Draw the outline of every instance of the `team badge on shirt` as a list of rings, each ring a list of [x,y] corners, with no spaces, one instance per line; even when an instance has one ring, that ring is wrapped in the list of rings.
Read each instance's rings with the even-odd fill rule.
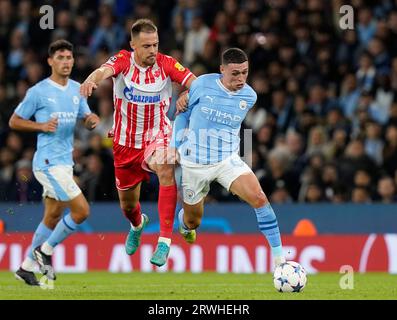
[[[245,100],[241,100],[239,104],[239,106],[241,110],[245,110],[247,107],[247,102]]]
[[[178,62],[174,65],[177,70],[181,72],[185,71],[185,68]]]
[[[79,104],[80,100],[77,96],[73,96],[73,103],[75,104]]]
[[[117,62],[115,61],[119,58],[122,58],[123,56],[123,54],[122,53],[118,53],[118,54],[109,58],[109,61],[111,61],[107,63],[112,63]]]

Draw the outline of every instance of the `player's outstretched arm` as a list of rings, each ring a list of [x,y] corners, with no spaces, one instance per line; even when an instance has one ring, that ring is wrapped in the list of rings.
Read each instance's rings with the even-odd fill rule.
[[[114,71],[112,68],[105,66],[101,66],[101,67],[92,72],[82,84],[80,87],[80,93],[83,97],[87,98],[92,95],[93,90],[95,90],[98,86],[100,82],[114,75]]]
[[[50,132],[55,132],[57,128],[58,124],[58,119],[56,118],[51,118],[49,121],[42,123],[24,119],[19,116],[15,113],[14,112],[9,121],[9,125],[11,129],[20,131],[41,132],[47,133]]]

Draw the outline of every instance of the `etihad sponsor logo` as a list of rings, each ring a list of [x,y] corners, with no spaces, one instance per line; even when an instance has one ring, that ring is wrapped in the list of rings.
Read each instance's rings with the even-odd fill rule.
[[[52,118],[56,118],[60,119],[63,118],[65,119],[76,118],[78,113],[76,112],[54,112],[50,114],[51,119]]]
[[[227,121],[241,121],[242,119],[243,118],[238,115],[232,114],[227,112],[223,112],[219,110],[214,109],[207,107],[201,107],[201,111],[206,114],[208,119],[214,121],[220,122]]]
[[[123,92],[126,99],[132,102],[139,103],[159,103],[161,98],[160,94],[156,95],[140,95],[134,94],[134,90],[133,87],[129,87],[131,88],[126,87]]]

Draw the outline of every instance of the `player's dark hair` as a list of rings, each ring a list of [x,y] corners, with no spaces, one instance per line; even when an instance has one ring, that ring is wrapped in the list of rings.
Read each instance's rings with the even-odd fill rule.
[[[224,51],[222,55],[221,62],[224,66],[231,63],[240,64],[245,62],[248,61],[248,57],[244,51],[238,48],[230,48],[225,51]]]
[[[131,30],[131,36],[132,38],[137,36],[140,32],[150,33],[157,32],[157,28],[155,24],[149,19],[139,19],[132,25]]]
[[[61,40],[57,40],[53,42],[49,45],[48,53],[51,58],[55,53],[56,51],[61,50],[68,50],[72,52],[73,54],[73,44],[66,40],[62,39]]]

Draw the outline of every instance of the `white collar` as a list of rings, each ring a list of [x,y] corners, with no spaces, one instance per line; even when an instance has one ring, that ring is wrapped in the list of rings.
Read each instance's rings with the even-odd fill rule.
[[[52,80],[53,79],[47,78],[47,80],[49,83],[51,85],[63,91],[66,91],[69,85],[69,79],[66,85],[64,86],[61,85]]]

